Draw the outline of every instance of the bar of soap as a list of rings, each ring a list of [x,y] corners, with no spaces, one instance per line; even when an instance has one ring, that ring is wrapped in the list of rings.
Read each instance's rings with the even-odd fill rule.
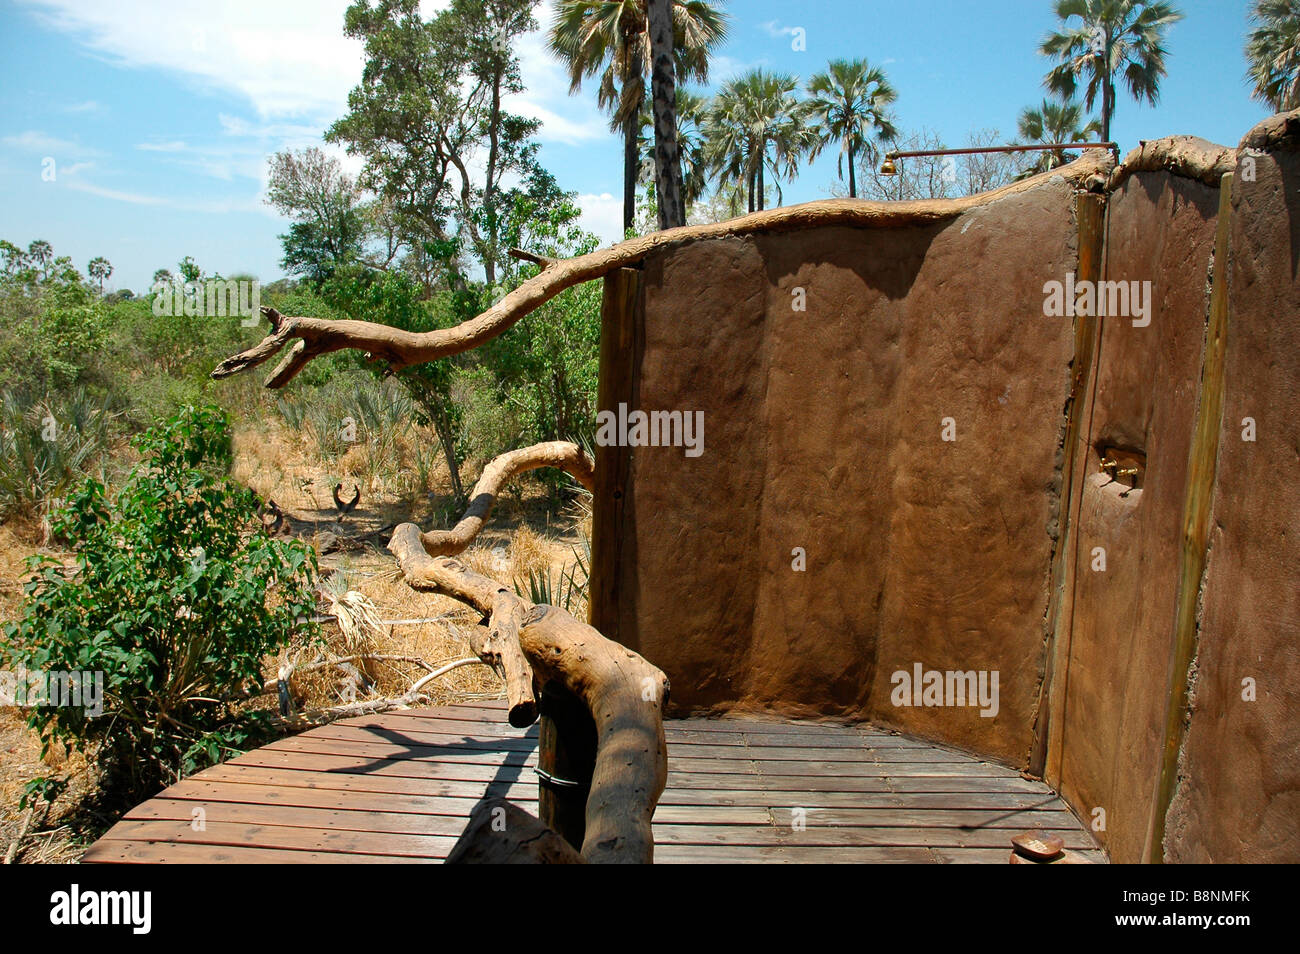
[[[1064,842],[1061,837],[1039,830],[1034,830],[1017,835],[1012,838],[1012,845],[1018,852],[1036,860],[1049,860],[1060,855],[1064,847]]]

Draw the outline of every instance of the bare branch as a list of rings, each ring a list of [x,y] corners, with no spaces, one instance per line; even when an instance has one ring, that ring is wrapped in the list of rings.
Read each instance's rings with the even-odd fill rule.
[[[471,636],[471,647],[484,661],[506,672],[511,724],[518,726],[525,697],[537,714],[531,676],[541,685],[553,680],[582,700],[592,715],[598,731],[596,762],[587,804],[586,834],[581,856],[588,862],[649,862],[653,857],[651,817],[667,779],[667,752],[661,717],[670,691],[666,675],[637,654],[603,636],[561,609],[528,603],[501,584],[472,571],[450,557],[431,557],[424,549],[417,525],[409,523],[398,526],[389,545],[411,587],[432,589],[468,603],[490,618],[491,629],[477,628]],[[512,683],[509,667],[521,664],[530,675],[526,694],[522,687],[522,668]]]
[[[508,250],[508,254],[515,259],[535,264],[544,269],[556,264],[557,260],[549,257],[543,256],[521,249],[512,247]]]
[[[503,333],[524,316],[568,288],[640,262],[655,250],[702,240],[834,226],[889,228],[945,221],[969,210],[1042,185],[1043,177],[1058,176],[1079,184],[1098,174],[1104,179],[1114,163],[1108,152],[1091,149],[1073,163],[978,196],[902,202],[878,202],[856,199],[833,199],[761,211],[726,222],[676,228],[639,237],[577,257],[553,263],[479,315],[452,328],[417,333],[371,322],[284,316],[271,307],[261,309],[272,325],[272,333],[253,347],[220,363],[211,375],[221,379],[263,363],[295,339],[299,340],[265,383],[268,388],[281,388],[315,357],[346,348],[364,351],[371,360],[383,362],[393,371],[467,351]]]
[[[488,630],[478,627],[471,634],[471,649],[506,681],[510,725],[521,727],[530,725],[537,719],[537,704],[533,686],[533,672],[519,645],[518,638],[510,638],[529,605],[504,585],[474,572],[448,557],[432,558],[424,548],[418,526],[408,522],[397,527],[387,547],[396,557],[408,584],[417,589],[432,590],[469,604],[486,617],[496,619],[497,624]]]
[[[466,513],[453,529],[446,531],[428,531],[421,536],[425,550],[432,556],[456,555],[468,547],[482,530],[504,484],[520,474],[544,467],[553,467],[567,472],[588,490],[594,490],[594,464],[579,446],[570,442],[557,441],[538,444],[499,455],[487,465],[475,486]]]

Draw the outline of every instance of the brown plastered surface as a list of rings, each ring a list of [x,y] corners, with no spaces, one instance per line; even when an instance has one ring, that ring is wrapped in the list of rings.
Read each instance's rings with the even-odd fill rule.
[[[1116,861],[1140,861],[1150,816],[1164,735],[1168,675],[1181,556],[1181,534],[1189,452],[1196,414],[1208,299],[1207,272],[1213,255],[1218,189],[1160,171],[1132,174],[1110,199],[1105,279],[1150,284],[1150,325],[1138,327],[1127,317],[1102,317],[1091,431],[1076,449],[1082,475],[1072,612],[1062,625],[1073,626],[1063,678],[1060,742],[1050,761],[1060,766],[1059,788],[1089,822],[1095,808],[1105,809],[1105,829],[1096,833]],[[1146,470],[1135,491],[1099,470],[1102,449],[1117,448],[1146,455]]]
[[[632,450],[633,560],[624,564],[638,595],[620,633],[669,674],[680,709],[764,709],[790,715],[871,718],[1020,764],[1026,759],[1043,660],[1043,626],[1059,476],[1057,452],[1073,340],[1070,321],[1042,315],[1045,281],[1062,280],[1074,261],[1069,185],[1060,178],[965,213],[949,223],[878,230],[837,228],[695,243],[652,256],[645,262],[645,342],[638,407],[705,411],[705,454],[687,459],[679,447]],[[896,707],[890,703],[891,675],[919,662],[928,670],[998,670],[1000,699],[997,717],[981,717],[978,707]],[[957,440],[941,440],[944,417],[955,421]],[[792,569],[797,546],[806,554],[807,571]],[[804,289],[807,311],[795,311],[796,289]]]
[[[1257,157],[1253,183],[1239,174],[1234,182],[1230,290],[1223,413],[1206,574],[1204,580],[1189,722],[1180,757],[1178,785],[1166,820],[1165,857],[1172,862],[1300,862],[1300,534],[1300,281],[1300,157],[1294,149],[1295,114],[1266,121],[1242,141],[1277,150]],[[1256,420],[1256,441],[1244,441],[1242,419]],[[1256,701],[1242,698],[1246,678],[1256,681]]]

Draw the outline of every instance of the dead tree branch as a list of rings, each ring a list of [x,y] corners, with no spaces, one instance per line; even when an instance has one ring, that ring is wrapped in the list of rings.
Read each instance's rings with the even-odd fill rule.
[[[284,357],[265,383],[267,388],[282,388],[315,357],[342,349],[357,349],[394,371],[467,351],[503,333],[521,318],[566,289],[639,262],[658,249],[696,241],[835,226],[888,228],[947,221],[970,209],[1040,186],[1044,177],[1060,177],[1079,184],[1098,174],[1104,179],[1114,165],[1108,151],[1088,150],[1075,162],[981,195],[956,198],[884,203],[858,199],[834,199],[761,211],[725,222],[672,229],[629,240],[570,259],[553,262],[476,317],[451,328],[417,333],[372,322],[287,316],[270,307],[261,309],[271,324],[271,333],[255,346],[221,362],[211,375],[220,379],[261,364],[289,345]]]
[[[588,862],[650,862],[654,856],[651,817],[667,779],[667,752],[661,717],[670,686],[664,673],[630,650],[603,637],[599,632],[559,608],[529,603],[499,583],[470,570],[451,557],[432,557],[424,548],[417,525],[399,525],[389,545],[410,586],[442,593],[467,603],[491,619],[486,638],[481,627],[471,638],[471,647],[483,660],[506,674],[511,725],[528,725],[536,715],[534,676],[539,686],[554,680],[582,700],[591,713],[598,731],[596,761],[586,812],[586,833],[581,856]]]
[[[594,464],[577,444],[557,441],[539,444],[499,455],[486,466],[474,488],[470,504],[461,520],[450,531],[429,531],[421,535],[424,547],[431,556],[456,555],[470,545],[482,529],[504,485],[519,474],[543,467],[552,467],[566,471],[588,490],[594,489]]]

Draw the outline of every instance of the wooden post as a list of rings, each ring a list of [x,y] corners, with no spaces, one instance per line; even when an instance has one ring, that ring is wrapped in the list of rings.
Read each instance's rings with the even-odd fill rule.
[[[1061,484],[1058,496],[1057,531],[1050,578],[1051,586],[1046,622],[1047,631],[1044,678],[1041,683],[1028,771],[1059,786],[1062,722],[1053,723],[1053,717],[1063,715],[1065,681],[1067,677],[1073,609],[1072,582],[1074,577],[1078,511],[1082,501],[1087,447],[1091,429],[1091,404],[1096,382],[1093,372],[1100,343],[1100,323],[1094,315],[1075,317],[1074,358],[1071,369],[1068,413],[1061,455]],[[1077,279],[1097,282],[1102,276],[1105,247],[1107,197],[1079,192],[1074,202],[1077,227]],[[1049,765],[1049,753],[1055,760]]]
[[[630,468],[630,448],[598,445],[595,449],[595,487],[593,493],[592,554],[589,590],[589,624],[609,639],[636,650],[635,632],[620,632],[620,621],[629,615],[620,612],[621,580],[624,560],[629,556],[623,546],[626,533],[625,510]],[[631,411],[634,400],[634,381],[639,359],[641,308],[641,273],[637,269],[623,268],[604,277],[597,410],[617,413],[619,404],[626,404]]]
[[[1188,483],[1184,501],[1181,557],[1171,660],[1168,673],[1166,721],[1161,765],[1145,848],[1147,862],[1162,863],[1166,816],[1174,794],[1179,752],[1183,740],[1189,693],[1189,672],[1196,650],[1198,602],[1208,557],[1207,547],[1222,422],[1226,337],[1230,320],[1229,297],[1233,173],[1226,173],[1221,178],[1211,294],[1195,428],[1189,455]]]
[[[552,680],[544,686],[541,694],[539,740],[539,816],[542,823],[559,834],[578,852],[582,849],[585,836],[587,802],[595,767],[597,739],[595,724],[584,702]]]

